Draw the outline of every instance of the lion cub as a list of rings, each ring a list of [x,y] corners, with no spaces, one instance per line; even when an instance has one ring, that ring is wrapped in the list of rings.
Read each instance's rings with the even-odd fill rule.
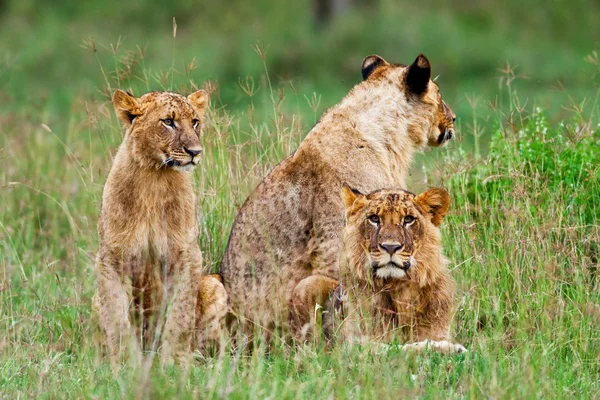
[[[140,348],[153,349],[157,347],[159,334],[162,327],[161,362],[168,364],[175,360],[183,364],[187,363],[195,321],[197,283],[203,257],[197,243],[197,225],[191,172],[198,163],[202,150],[200,142],[202,120],[209,102],[208,93],[202,89],[186,97],[170,92],[150,92],[138,98],[118,89],[112,99],[117,114],[127,128],[104,187],[98,228],[100,243],[96,261],[97,290],[94,299],[94,307],[104,334],[114,370],[118,368],[123,346],[128,346],[135,363],[139,362]]]
[[[413,342],[404,348],[420,351],[428,347],[443,352],[465,352],[464,346],[450,342],[450,327],[455,296],[455,283],[447,267],[447,261],[442,254],[441,237],[438,227],[449,207],[450,197],[444,189],[431,189],[417,196],[409,192],[401,190],[379,190],[365,195],[344,185],[342,195],[346,211],[346,225],[343,232],[344,252],[340,269],[340,284],[328,301],[328,312],[324,316],[324,328],[327,337],[338,331],[346,339],[366,339],[386,343],[397,337],[402,341]]]

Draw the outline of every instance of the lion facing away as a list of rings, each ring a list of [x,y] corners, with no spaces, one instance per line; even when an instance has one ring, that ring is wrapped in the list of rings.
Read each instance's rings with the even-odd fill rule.
[[[366,339],[386,344],[397,338],[404,342],[413,342],[407,347],[420,350],[427,347],[446,352],[460,352],[466,350],[462,346],[450,342],[450,330],[455,298],[455,283],[449,272],[442,250],[439,226],[449,207],[450,197],[444,189],[431,189],[417,196],[409,192],[401,190],[379,190],[365,195],[344,185],[342,195],[346,211],[346,226],[343,232],[344,252],[340,274],[340,284],[329,299],[324,316],[324,327],[326,336],[330,337],[337,332],[345,339],[361,340]]]
[[[197,293],[202,257],[197,241],[198,232],[191,172],[198,163],[202,150],[200,141],[202,120],[208,105],[208,94],[202,89],[186,97],[170,92],[150,92],[138,98],[118,89],[113,96],[113,103],[119,117],[127,128],[104,187],[98,229],[100,242],[95,265],[97,288],[93,304],[115,370],[119,368],[121,356],[129,353],[138,364],[141,349],[157,349],[160,343],[161,362],[168,364],[175,360],[186,365],[194,332]]]
[[[264,332],[272,332],[289,326],[294,336],[302,338],[310,325],[316,302],[324,301],[337,285],[340,250],[340,234],[344,225],[343,208],[338,195],[344,181],[366,193],[384,187],[403,187],[414,154],[430,146],[441,146],[453,136],[455,115],[442,99],[438,85],[430,79],[431,67],[427,58],[420,54],[411,65],[391,64],[377,56],[366,57],[362,65],[363,81],[355,86],[341,102],[326,112],[294,153],[280,163],[249,196],[236,217],[219,271],[228,294],[230,312],[247,327],[257,327]]]

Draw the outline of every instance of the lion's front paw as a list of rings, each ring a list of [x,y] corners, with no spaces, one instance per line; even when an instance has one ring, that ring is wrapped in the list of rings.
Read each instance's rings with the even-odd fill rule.
[[[404,349],[414,352],[422,352],[429,349],[442,353],[447,354],[457,354],[462,353],[467,351],[465,347],[459,344],[446,341],[438,341],[427,340],[419,342],[404,345]]]

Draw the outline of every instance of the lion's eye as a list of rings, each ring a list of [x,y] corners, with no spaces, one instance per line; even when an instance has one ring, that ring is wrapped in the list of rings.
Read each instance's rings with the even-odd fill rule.
[[[369,221],[375,224],[379,224],[380,220],[379,216],[375,215],[372,215],[368,217],[368,219]]]
[[[173,119],[163,119],[162,122],[165,126],[173,128],[175,127],[175,124]]]
[[[199,125],[199,120],[197,119],[193,119],[192,121],[194,130],[197,130]]]
[[[408,215],[406,216],[405,216],[404,220],[404,224],[407,225],[412,223],[415,219],[413,216]]]

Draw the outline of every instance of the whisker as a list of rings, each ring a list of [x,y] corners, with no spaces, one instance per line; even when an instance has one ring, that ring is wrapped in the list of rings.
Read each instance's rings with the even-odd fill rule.
[[[171,156],[170,156],[163,160],[162,162],[158,168],[156,169],[160,169],[167,165],[173,160]]]

